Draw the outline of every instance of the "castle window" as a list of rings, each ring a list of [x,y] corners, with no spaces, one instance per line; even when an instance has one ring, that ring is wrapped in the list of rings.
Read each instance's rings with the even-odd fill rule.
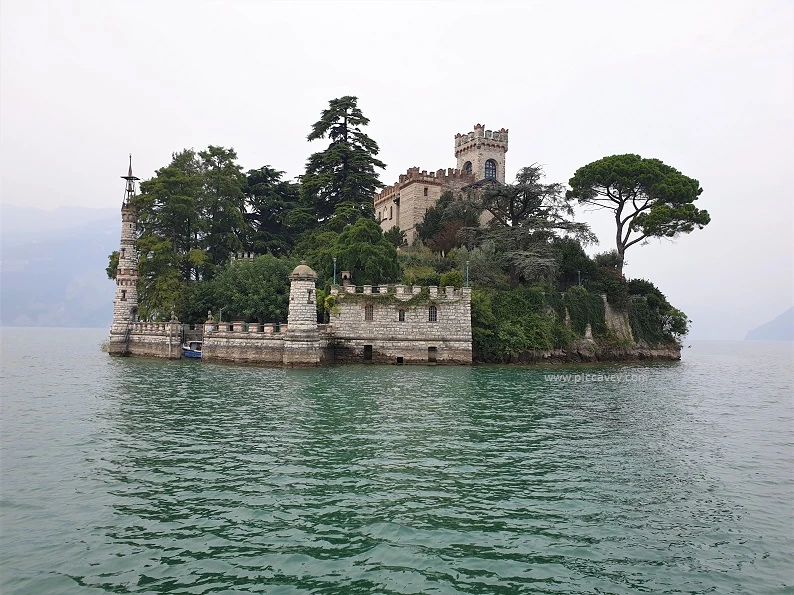
[[[122,247],[120,256],[122,259],[125,258],[125,249],[126,248]]]
[[[373,319],[373,305],[369,304],[365,306],[365,321],[372,321]]]
[[[428,321],[431,322],[437,322],[437,308],[435,305],[431,305],[428,310]]]
[[[470,161],[466,161],[464,165],[463,169],[466,174],[471,174],[473,170],[472,164]]]
[[[121,293],[121,299],[122,301],[126,301],[126,290],[122,290]]]
[[[426,187],[424,187],[423,193],[425,198],[426,197],[428,196],[428,188]]]
[[[389,219],[391,220],[393,217],[393,206],[390,206],[389,213]]]
[[[398,312],[398,321],[401,322],[405,322],[405,310],[401,309]]]
[[[485,179],[491,179],[495,180],[497,176],[496,173],[496,169],[497,165],[495,160],[490,159],[485,162]]]

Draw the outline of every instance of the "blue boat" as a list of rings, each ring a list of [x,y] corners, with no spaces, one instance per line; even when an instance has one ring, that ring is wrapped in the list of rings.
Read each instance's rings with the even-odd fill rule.
[[[201,358],[202,342],[200,341],[191,341],[188,343],[182,345],[183,356],[187,358]]]

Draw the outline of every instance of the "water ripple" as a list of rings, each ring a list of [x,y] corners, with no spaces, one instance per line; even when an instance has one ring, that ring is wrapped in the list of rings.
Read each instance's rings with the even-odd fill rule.
[[[349,366],[314,370],[282,370],[109,358],[86,343],[87,332],[71,331],[52,336],[16,331],[13,350],[3,347],[2,592],[225,593],[783,593],[794,584],[791,578],[791,375],[782,374],[791,358],[790,347],[735,346],[705,345],[687,351],[687,361],[672,365],[587,368],[588,372],[648,374],[649,382],[570,384],[543,381],[548,369],[495,367],[458,368]],[[30,374],[44,339],[68,355],[47,374]]]

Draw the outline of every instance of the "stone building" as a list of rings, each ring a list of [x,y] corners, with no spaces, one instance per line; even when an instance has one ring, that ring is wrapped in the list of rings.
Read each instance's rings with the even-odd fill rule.
[[[400,175],[397,182],[385,188],[374,197],[375,214],[384,232],[396,226],[405,231],[409,245],[416,239],[416,224],[422,221],[425,211],[434,205],[445,191],[460,192],[472,185],[485,179],[505,184],[505,163],[508,146],[508,130],[503,128],[497,131],[486,130],[482,124],[476,124],[473,131],[466,134],[456,134],[454,140],[454,151],[457,162],[456,167],[429,172],[415,167]]]
[[[349,272],[342,272],[343,286],[332,285],[331,294],[335,296],[337,304],[328,325],[317,324],[316,273],[303,262],[291,272],[287,324],[269,324],[215,321],[210,312],[205,324],[186,329],[174,316],[170,322],[142,322],[138,320],[137,284],[138,280],[136,241],[137,237],[137,214],[134,208],[135,182],[130,161],[121,213],[122,217],[121,238],[113,321],[110,329],[109,352],[113,355],[129,355],[177,359],[182,357],[182,339],[202,341],[202,360],[290,366],[315,366],[330,362],[452,363],[471,364],[472,357],[470,290],[447,287],[440,293],[438,287],[379,286],[374,292],[372,286],[354,287]],[[255,259],[253,253],[244,253],[232,258],[234,265]]]
[[[382,363],[445,363],[470,364],[472,360],[471,292],[469,287],[457,289],[451,286],[443,288],[400,285],[374,287],[366,284],[359,290],[350,283],[341,287],[333,286],[330,290],[336,301],[327,326],[328,333],[333,339],[335,362],[372,361]]]
[[[128,340],[129,323],[137,321],[138,315],[138,296],[137,292],[138,274],[138,268],[136,242],[137,238],[137,215],[133,203],[133,199],[135,195],[135,182],[139,179],[133,175],[130,155],[129,173],[121,178],[126,180],[125,190],[121,208],[121,226],[119,256],[116,274],[116,290],[114,300],[114,307],[109,346],[110,353],[123,352],[126,348],[125,344]]]

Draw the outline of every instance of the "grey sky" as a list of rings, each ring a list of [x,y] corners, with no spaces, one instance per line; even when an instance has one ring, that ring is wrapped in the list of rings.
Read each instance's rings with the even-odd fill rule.
[[[565,182],[578,167],[606,155],[631,152],[660,159],[699,180],[704,189],[699,205],[712,213],[712,225],[674,242],[656,242],[629,250],[627,276],[650,278],[695,321],[693,338],[737,338],[792,305],[794,146],[794,2],[770,2],[586,2],[582,1],[496,2],[140,2],[3,0],[0,6],[0,202],[48,208],[65,205],[116,207],[120,200],[127,153],[133,152],[136,174],[145,179],[169,161],[171,153],[186,147],[233,146],[246,169],[269,164],[294,176],[300,174],[310,152],[323,148],[304,139],[330,98],[356,94],[388,168],[381,180],[389,185],[411,165],[430,170],[454,166],[453,136],[480,121],[489,128],[510,128],[507,179],[522,165],[544,163],[548,180]],[[598,250],[611,249],[613,232],[606,213],[582,213],[602,240]]]

